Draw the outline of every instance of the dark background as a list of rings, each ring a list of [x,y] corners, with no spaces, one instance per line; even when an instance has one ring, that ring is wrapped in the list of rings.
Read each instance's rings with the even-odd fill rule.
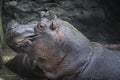
[[[40,17],[46,17],[46,16],[51,18],[53,15],[57,15],[60,18],[69,22],[73,25],[79,30],[92,41],[95,41],[101,43],[105,43],[116,44],[120,43],[120,5],[119,7],[120,3],[119,0],[3,0],[3,14],[2,12],[3,19],[3,23],[4,33],[5,31],[7,26],[9,22],[9,21],[13,20],[17,21],[22,24],[24,24],[33,23],[38,21],[42,18]]]

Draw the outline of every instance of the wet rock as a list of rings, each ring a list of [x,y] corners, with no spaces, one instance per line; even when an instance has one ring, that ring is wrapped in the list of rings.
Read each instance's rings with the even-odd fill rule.
[[[108,43],[113,42],[118,43],[120,39],[120,38],[117,37],[120,36],[116,34],[120,32],[119,31],[118,24],[113,21],[109,18],[108,17],[107,13],[105,12],[103,7],[104,7],[101,1],[97,0],[15,0],[11,1],[3,0],[3,21],[4,31],[5,31],[7,24],[13,19],[20,23],[21,24],[27,24],[32,21],[40,21],[41,17],[42,17],[46,16],[50,18],[56,15],[60,18],[64,20],[68,21],[74,25],[79,30],[92,41],[97,41],[101,43]],[[117,31],[116,33],[113,31]]]
[[[19,4],[15,1],[9,1],[11,2],[6,2],[5,5],[13,6],[17,6],[15,5]]]
[[[27,1],[23,2],[19,2],[18,6],[17,4],[16,7],[17,9],[23,11],[24,12],[32,10],[31,9],[29,5],[31,4]]]

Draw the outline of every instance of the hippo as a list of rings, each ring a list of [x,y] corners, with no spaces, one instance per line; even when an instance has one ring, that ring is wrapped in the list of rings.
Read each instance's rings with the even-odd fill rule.
[[[9,47],[11,48],[18,53],[16,57],[9,61],[5,64],[9,69],[24,77],[31,78],[29,77],[36,78],[36,77],[39,79],[43,78],[49,80],[119,80],[120,78],[120,52],[118,51],[110,50],[102,46],[100,43],[92,42],[79,31],[72,25],[68,22],[57,18],[52,19],[42,18],[40,22],[38,24],[26,25],[19,25],[13,26],[13,25],[9,27],[7,32],[6,39]]]

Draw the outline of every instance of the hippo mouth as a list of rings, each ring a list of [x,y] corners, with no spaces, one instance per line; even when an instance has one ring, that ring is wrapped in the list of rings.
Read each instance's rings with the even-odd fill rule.
[[[17,38],[16,41],[16,45],[17,47],[21,46],[25,46],[24,47],[32,44],[32,43],[38,36],[38,34],[35,34],[27,36],[21,38]]]

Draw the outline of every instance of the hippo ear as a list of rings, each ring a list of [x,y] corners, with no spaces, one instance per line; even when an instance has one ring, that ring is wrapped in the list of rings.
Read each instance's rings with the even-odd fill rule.
[[[57,26],[52,20],[52,24],[50,28],[53,30],[54,30],[58,27]]]

